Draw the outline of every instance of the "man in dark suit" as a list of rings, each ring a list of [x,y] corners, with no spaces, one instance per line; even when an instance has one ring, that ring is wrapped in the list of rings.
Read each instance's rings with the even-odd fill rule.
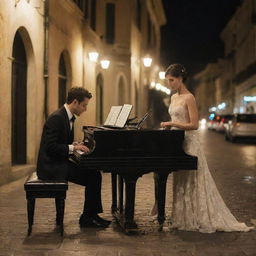
[[[80,116],[87,108],[88,103],[92,96],[87,90],[81,87],[72,87],[68,93],[66,104],[49,116],[44,125],[39,152],[37,164],[37,174],[40,179],[45,180],[67,180],[80,185],[86,186],[85,195],[84,209],[79,221],[80,227],[106,227],[111,223],[97,215],[102,212],[101,193],[101,173],[98,171],[81,169],[74,163],[69,160],[69,156],[76,150],[80,150],[86,153],[89,153],[89,148],[82,144],[76,143],[73,142],[74,136],[74,125],[75,115]]]

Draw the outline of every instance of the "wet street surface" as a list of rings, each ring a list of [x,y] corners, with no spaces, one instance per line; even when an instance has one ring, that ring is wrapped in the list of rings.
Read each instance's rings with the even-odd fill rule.
[[[83,205],[83,187],[70,183],[67,195],[64,222],[65,234],[62,238],[55,228],[55,205],[53,199],[36,199],[34,222],[31,236],[27,238],[27,218],[25,194],[23,188],[25,178],[0,187],[0,256],[91,256],[138,256],[223,256],[256,256],[256,231],[244,233],[236,232],[229,233],[219,232],[208,234],[172,230],[168,229],[168,220],[171,214],[172,192],[172,174],[168,180],[166,209],[167,219],[162,232],[158,232],[158,224],[150,214],[154,202],[153,175],[148,173],[138,180],[136,196],[135,219],[139,227],[138,232],[126,235],[114,221],[107,229],[88,228],[80,229],[78,221]],[[213,177],[219,190],[227,205],[238,220],[249,225],[256,224],[256,144],[243,141],[234,144],[226,141],[223,135],[211,131],[201,130],[200,136],[203,148]],[[113,220],[110,210],[111,204],[111,179],[110,174],[103,174],[103,183],[102,194],[104,209],[103,217]]]

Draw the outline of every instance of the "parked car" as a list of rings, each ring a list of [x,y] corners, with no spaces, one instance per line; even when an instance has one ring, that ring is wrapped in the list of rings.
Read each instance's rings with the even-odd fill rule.
[[[211,117],[212,118],[208,120],[207,125],[208,130],[216,130],[216,128],[221,120],[221,116],[220,115],[216,115],[212,114],[215,116]]]
[[[220,119],[220,121],[218,124],[217,122],[216,131],[224,133],[229,121],[232,120],[232,119],[234,115],[232,114],[225,114],[227,115],[222,115]]]
[[[225,136],[226,140],[229,140],[233,142],[238,138],[247,138],[245,137],[252,138],[256,138],[256,114],[235,114],[232,119],[227,124],[225,131]]]

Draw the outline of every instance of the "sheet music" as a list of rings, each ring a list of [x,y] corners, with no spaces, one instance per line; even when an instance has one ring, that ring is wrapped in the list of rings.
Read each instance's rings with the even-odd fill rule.
[[[112,106],[107,118],[104,124],[105,125],[110,125],[114,126],[117,120],[119,114],[122,108],[122,106]]]
[[[132,108],[132,105],[128,104],[124,104],[118,117],[116,121],[115,126],[123,128],[128,118]]]

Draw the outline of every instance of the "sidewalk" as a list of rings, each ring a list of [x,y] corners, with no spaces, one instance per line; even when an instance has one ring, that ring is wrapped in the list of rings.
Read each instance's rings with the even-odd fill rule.
[[[36,203],[33,230],[30,237],[26,237],[27,229],[27,218],[25,194],[23,190],[23,186],[25,179],[21,179],[12,183],[0,187],[0,256],[83,256],[156,256],[250,256],[256,255],[256,231],[245,233],[234,232],[230,233],[219,232],[211,234],[204,234],[193,232],[169,231],[166,222],[163,232],[158,232],[158,225],[149,214],[154,201],[153,180],[153,174],[147,174],[138,180],[137,187],[135,214],[135,219],[139,226],[139,230],[138,234],[130,235],[125,235],[116,223],[112,223],[110,227],[106,229],[92,229],[94,228],[80,229],[78,221],[83,205],[83,187],[70,183],[66,203],[64,223],[65,231],[63,239],[55,229],[55,205],[53,199],[37,199]],[[102,193],[104,209],[104,217],[108,219],[113,219],[110,211],[111,203],[111,193],[110,174],[103,174],[103,186]],[[166,213],[170,216],[171,208],[171,177],[169,177],[167,192],[167,203]]]

